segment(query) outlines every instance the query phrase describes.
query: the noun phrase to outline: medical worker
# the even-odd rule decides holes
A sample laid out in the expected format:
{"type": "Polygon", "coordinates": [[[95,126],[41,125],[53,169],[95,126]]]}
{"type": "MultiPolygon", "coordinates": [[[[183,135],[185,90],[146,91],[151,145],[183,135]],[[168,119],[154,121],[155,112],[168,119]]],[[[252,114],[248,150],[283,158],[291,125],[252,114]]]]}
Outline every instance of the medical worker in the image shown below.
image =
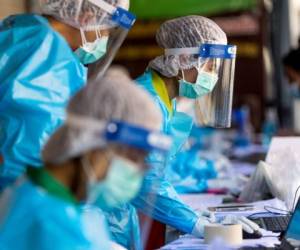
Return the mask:
{"type": "MultiPolygon", "coordinates": [[[[176,111],[176,102],[175,98],[180,96],[193,99],[199,98],[210,93],[215,87],[218,81],[218,88],[219,100],[230,99],[221,81],[224,72],[224,79],[231,83],[234,71],[231,66],[234,61],[235,53],[234,47],[227,45],[226,35],[215,22],[204,17],[198,16],[188,16],[164,22],[157,33],[157,43],[166,50],[165,55],[155,58],[150,64],[144,75],[137,79],[138,84],[149,92],[163,114],[163,122],[160,128],[173,136],[174,143],[170,153],[170,159],[174,158],[188,138],[193,124],[192,118],[185,114],[176,111]],[[222,69],[226,71],[221,73],[222,69]]],[[[198,213],[182,202],[173,187],[166,179],[165,172],[167,164],[153,154],[147,159],[152,168],[147,174],[143,183],[142,189],[137,197],[132,203],[138,210],[154,219],[166,224],[186,233],[199,237],[203,236],[204,226],[213,221],[213,217],[209,212],[198,213]]],[[[132,235],[136,235],[140,225],[129,218],[135,214],[134,207],[130,205],[124,206],[112,212],[106,213],[114,240],[126,247],[132,249],[138,249],[142,246],[138,246],[132,240],[132,235]]],[[[244,218],[231,217],[226,220],[242,224],[244,229],[251,233],[259,227],[244,218]]],[[[212,125],[221,125],[228,122],[227,113],[212,122],[212,125]]],[[[209,113],[210,107],[201,107],[209,113]]],[[[231,85],[226,82],[228,89],[231,85]]],[[[228,92],[231,94],[232,87],[228,92]]],[[[213,107],[218,107],[219,103],[213,107]]],[[[210,117],[206,117],[208,122],[210,117]]],[[[204,111],[200,108],[199,112],[204,111]]]]}
{"type": "Polygon", "coordinates": [[[46,140],[63,121],[65,117],[64,111],[66,103],[75,93],[83,87],[87,79],[87,70],[83,65],[97,62],[99,71],[107,68],[112,59],[114,54],[134,20],[131,14],[127,12],[129,0],[100,0],[96,2],[87,0],[82,1],[76,0],[35,0],[44,16],[29,14],[11,16],[3,20],[0,25],[0,190],[13,181],[25,171],[25,166],[29,165],[36,167],[41,166],[40,152],[46,140]],[[119,20],[122,15],[129,16],[126,23],[119,20]],[[118,30],[118,27],[125,32],[118,32],[119,36],[109,30],[118,30]],[[109,40],[117,41],[117,44],[109,40]]]}
{"type": "Polygon", "coordinates": [[[163,155],[169,149],[171,142],[169,137],[159,132],[162,117],[159,111],[148,94],[134,84],[124,72],[117,70],[109,70],[105,77],[99,82],[92,82],[77,93],[68,106],[66,123],[50,137],[43,150],[44,167],[38,168],[29,167],[25,175],[19,178],[14,185],[6,189],[0,198],[0,249],[21,250],[40,250],[49,249],[64,250],[89,249],[98,250],[113,249],[110,244],[105,222],[95,207],[101,209],[108,209],[122,203],[126,203],[136,195],[142,182],[144,172],[147,168],[144,162],[145,158],[149,152],[154,151],[163,155]]]}

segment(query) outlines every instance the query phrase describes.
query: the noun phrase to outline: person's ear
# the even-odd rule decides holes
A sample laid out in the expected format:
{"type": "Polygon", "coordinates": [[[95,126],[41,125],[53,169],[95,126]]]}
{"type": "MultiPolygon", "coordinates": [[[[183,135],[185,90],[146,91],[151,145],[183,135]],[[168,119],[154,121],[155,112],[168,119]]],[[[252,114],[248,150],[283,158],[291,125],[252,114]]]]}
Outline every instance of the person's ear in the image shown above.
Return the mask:
{"type": "Polygon", "coordinates": [[[107,174],[110,163],[112,156],[110,150],[95,150],[90,152],[85,156],[89,161],[98,180],[105,178],[106,174],[107,174]]]}

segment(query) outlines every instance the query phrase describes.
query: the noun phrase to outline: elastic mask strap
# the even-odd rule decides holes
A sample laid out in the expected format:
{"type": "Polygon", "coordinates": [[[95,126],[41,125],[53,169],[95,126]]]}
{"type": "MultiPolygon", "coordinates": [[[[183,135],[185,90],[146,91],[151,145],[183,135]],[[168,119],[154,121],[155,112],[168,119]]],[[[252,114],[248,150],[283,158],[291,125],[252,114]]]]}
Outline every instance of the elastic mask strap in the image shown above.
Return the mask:
{"type": "Polygon", "coordinates": [[[80,31],[82,42],[82,46],[84,46],[87,42],[87,41],[84,30],[81,28],[80,27],[80,31]]]}
{"type": "Polygon", "coordinates": [[[96,31],[96,39],[99,40],[100,40],[102,36],[100,30],[98,29],[96,29],[95,33],[96,31]]]}
{"type": "MultiPolygon", "coordinates": [[[[86,38],[84,29],[82,28],[80,28],[80,32],[82,41],[82,44],[83,48],[85,44],[86,45],[88,43],[86,38]]],[[[96,41],[100,40],[102,36],[99,28],[96,27],[94,28],[96,36],[96,41]]]]}
{"type": "Polygon", "coordinates": [[[184,70],[181,70],[181,74],[182,74],[183,81],[185,81],[184,70]]]}
{"type": "MultiPolygon", "coordinates": [[[[197,66],[198,76],[202,70],[201,68],[202,68],[201,62],[201,58],[199,56],[198,61],[198,68],[197,66]]],[[[205,64],[206,63],[202,64],[205,65],[205,64]]]]}

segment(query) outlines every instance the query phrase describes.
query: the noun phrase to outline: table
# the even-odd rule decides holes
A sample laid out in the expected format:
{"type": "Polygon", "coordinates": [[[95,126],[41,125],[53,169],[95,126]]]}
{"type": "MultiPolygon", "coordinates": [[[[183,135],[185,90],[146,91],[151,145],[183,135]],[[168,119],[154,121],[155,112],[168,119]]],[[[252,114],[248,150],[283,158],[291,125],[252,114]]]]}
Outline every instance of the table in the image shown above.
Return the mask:
{"type": "MultiPolygon", "coordinates": [[[[167,226],[166,241],[168,244],[159,249],[166,250],[171,250],[176,249],[181,250],[194,250],[209,249],[209,246],[204,243],[203,239],[199,239],[194,237],[190,235],[183,235],[178,231],[167,226]]],[[[202,194],[186,194],[184,195],[180,195],[180,197],[183,201],[194,209],[199,211],[200,210],[207,209],[207,207],[222,205],[223,199],[227,197],[224,195],[202,194]]],[[[260,239],[250,240],[244,240],[243,245],[237,247],[236,249],[243,246],[249,246],[253,247],[258,246],[273,247],[277,244],[281,244],[278,238],[278,234],[262,230],[262,234],[266,237],[260,239]]],[[[265,211],[264,208],[266,204],[283,209],[285,209],[285,206],[283,202],[277,199],[273,199],[265,201],[260,201],[251,204],[255,205],[255,210],[251,211],[238,212],[234,213],[243,216],[247,216],[253,213],[261,212],[265,211]]],[[[225,216],[227,213],[216,213],[217,217],[225,216]]]]}

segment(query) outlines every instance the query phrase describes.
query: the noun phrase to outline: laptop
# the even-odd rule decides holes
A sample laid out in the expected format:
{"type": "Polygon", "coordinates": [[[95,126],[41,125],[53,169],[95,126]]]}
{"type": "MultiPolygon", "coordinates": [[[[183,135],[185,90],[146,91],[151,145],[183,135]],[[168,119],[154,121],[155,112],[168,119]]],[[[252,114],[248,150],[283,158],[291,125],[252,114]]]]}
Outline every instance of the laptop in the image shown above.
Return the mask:
{"type": "Polygon", "coordinates": [[[239,249],[241,250],[262,249],[282,249],[286,250],[293,249],[300,249],[300,200],[299,198],[295,209],[295,210],[290,219],[286,231],[284,231],[280,237],[282,241],[280,245],[273,248],[255,247],[244,247],[239,249]]]}
{"type": "Polygon", "coordinates": [[[263,217],[252,219],[251,220],[257,224],[262,228],[268,231],[271,231],[277,233],[281,233],[286,231],[288,227],[290,219],[291,219],[291,215],[286,215],[282,216],[279,216],[263,217]]]}
{"type": "Polygon", "coordinates": [[[281,249],[291,249],[300,248],[300,199],[299,199],[295,210],[290,220],[290,222],[287,229],[283,235],[283,241],[282,239],[281,249]],[[292,247],[294,248],[289,248],[292,247]]]}
{"type": "MultiPolygon", "coordinates": [[[[249,219],[259,225],[262,228],[268,231],[271,231],[277,233],[282,233],[286,232],[291,221],[291,219],[294,215],[289,214],[289,215],[272,216],[253,218],[255,219],[249,219]]],[[[295,210],[293,214],[295,214],[297,211],[298,209],[300,212],[300,196],[297,202],[295,210]]],[[[299,220],[299,226],[300,224],[300,218],[299,220]]]]}

